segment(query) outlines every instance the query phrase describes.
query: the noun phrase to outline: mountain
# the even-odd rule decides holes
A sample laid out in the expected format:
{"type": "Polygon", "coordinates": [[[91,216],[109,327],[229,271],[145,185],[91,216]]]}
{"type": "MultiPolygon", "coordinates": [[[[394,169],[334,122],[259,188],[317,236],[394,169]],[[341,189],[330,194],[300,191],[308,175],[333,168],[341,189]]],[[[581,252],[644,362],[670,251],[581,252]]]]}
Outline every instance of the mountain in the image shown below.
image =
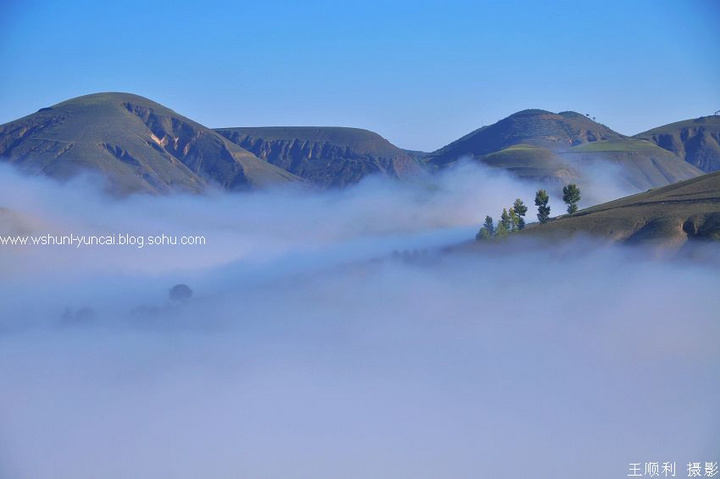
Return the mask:
{"type": "Polygon", "coordinates": [[[635,138],[648,140],[677,155],[687,162],[706,172],[712,172],[720,170],[720,115],[714,115],[669,124],[638,134],[635,138]]]}
{"type": "Polygon", "coordinates": [[[0,159],[18,166],[27,171],[38,172],[60,179],[66,179],[82,171],[96,172],[107,178],[111,189],[120,194],[140,191],[158,193],[174,190],[201,191],[209,184],[216,184],[229,189],[245,188],[300,180],[295,176],[260,159],[211,130],[157,103],[142,97],[125,93],[99,93],[71,99],[12,122],[0,126],[0,159]]]}
{"type": "Polygon", "coordinates": [[[488,154],[500,151],[512,146],[526,144],[544,148],[551,151],[561,151],[580,144],[600,140],[624,138],[623,136],[581,114],[574,112],[564,112],[556,114],[545,110],[530,109],[518,112],[496,123],[476,130],[430,154],[427,158],[431,164],[441,167],[464,157],[480,158],[488,154]]]}
{"type": "Polygon", "coordinates": [[[523,235],[563,238],[579,234],[594,236],[616,241],[635,243],[653,243],[668,246],[680,246],[690,239],[720,240],[720,172],[717,172],[624,198],[583,210],[573,215],[560,217],[543,224],[534,224],[523,230],[523,235]]]}
{"type": "Polygon", "coordinates": [[[593,175],[598,166],[613,165],[616,175],[626,186],[638,189],[648,189],[695,177],[703,173],[675,155],[647,141],[628,138],[585,116],[575,112],[562,112],[557,114],[542,110],[525,110],[514,114],[494,124],[476,130],[427,156],[424,160],[436,168],[445,168],[463,157],[471,158],[491,166],[508,170],[520,178],[567,183],[571,181],[582,182],[585,175],[593,175]]]}
{"type": "Polygon", "coordinates": [[[582,184],[596,174],[598,166],[611,165],[618,182],[636,189],[648,189],[695,177],[706,171],[720,170],[720,117],[707,117],[675,123],[629,138],[577,112],[554,113],[542,110],[524,110],[469,134],[432,153],[399,149],[376,133],[361,129],[333,127],[270,127],[209,129],[151,100],[127,93],[99,93],[69,100],[0,126],[0,159],[28,171],[64,180],[83,171],[95,172],[106,178],[111,189],[121,194],[139,191],[157,193],[179,190],[198,192],[213,184],[231,190],[294,182],[307,182],[323,187],[342,187],[356,183],[367,175],[376,174],[402,179],[420,174],[426,165],[439,169],[451,166],[459,159],[468,157],[527,179],[582,184]]]}
{"type": "Polygon", "coordinates": [[[253,128],[224,128],[215,130],[224,137],[270,163],[305,179],[316,185],[323,187],[340,187],[355,183],[370,174],[379,174],[400,179],[419,174],[423,170],[416,158],[421,152],[409,152],[398,148],[376,133],[361,129],[337,127],[257,127],[253,128]]]}

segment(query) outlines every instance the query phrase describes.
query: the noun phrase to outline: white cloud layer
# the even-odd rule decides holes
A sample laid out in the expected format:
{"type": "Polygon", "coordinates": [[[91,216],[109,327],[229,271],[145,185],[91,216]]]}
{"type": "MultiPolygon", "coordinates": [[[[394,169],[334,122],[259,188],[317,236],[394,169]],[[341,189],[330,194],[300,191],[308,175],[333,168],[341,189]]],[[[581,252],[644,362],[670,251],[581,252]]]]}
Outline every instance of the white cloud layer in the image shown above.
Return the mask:
{"type": "MultiPolygon", "coordinates": [[[[0,479],[233,478],[301,479],[528,477],[626,478],[629,462],[676,461],[681,477],[688,461],[720,461],[720,349],[720,278],[716,268],[688,261],[656,260],[638,250],[579,241],[558,246],[523,243],[468,255],[441,255],[437,249],[471,239],[487,213],[496,216],[518,196],[531,206],[537,186],[519,182],[495,171],[463,166],[432,180],[406,185],[370,180],[350,190],[321,193],[282,191],[188,197],[109,199],[81,180],[62,186],[0,170],[0,203],[40,233],[113,234],[199,234],[208,237],[206,247],[0,247],[0,479]],[[167,290],[176,283],[187,283],[196,293],[191,301],[171,302],[167,290]]],[[[598,198],[612,189],[597,183],[598,198]]]]}

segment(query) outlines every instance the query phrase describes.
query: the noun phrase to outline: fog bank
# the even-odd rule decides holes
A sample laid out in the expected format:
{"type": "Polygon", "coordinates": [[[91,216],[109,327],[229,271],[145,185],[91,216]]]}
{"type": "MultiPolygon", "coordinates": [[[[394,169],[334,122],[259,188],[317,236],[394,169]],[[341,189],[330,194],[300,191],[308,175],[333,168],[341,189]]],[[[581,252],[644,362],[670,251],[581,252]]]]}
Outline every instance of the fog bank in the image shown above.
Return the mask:
{"type": "MultiPolygon", "coordinates": [[[[27,227],[41,232],[202,234],[208,238],[207,246],[116,247],[0,247],[0,477],[9,479],[160,478],[391,478],[444,479],[450,477],[627,477],[629,462],[676,462],[681,477],[689,461],[720,461],[720,355],[719,276],[715,267],[683,261],[657,260],[639,250],[582,241],[554,245],[520,242],[512,248],[492,248],[472,254],[440,254],[442,247],[472,239],[486,213],[494,216],[520,196],[531,208],[537,185],[522,183],[495,171],[465,166],[429,182],[404,185],[372,179],[348,190],[335,192],[272,191],[230,196],[217,192],[201,197],[110,199],[81,180],[62,186],[0,170],[0,205],[22,215],[27,227]],[[189,301],[171,301],[167,291],[176,283],[187,283],[195,293],[189,301]]],[[[563,207],[553,202],[553,215],[563,207]]]]}

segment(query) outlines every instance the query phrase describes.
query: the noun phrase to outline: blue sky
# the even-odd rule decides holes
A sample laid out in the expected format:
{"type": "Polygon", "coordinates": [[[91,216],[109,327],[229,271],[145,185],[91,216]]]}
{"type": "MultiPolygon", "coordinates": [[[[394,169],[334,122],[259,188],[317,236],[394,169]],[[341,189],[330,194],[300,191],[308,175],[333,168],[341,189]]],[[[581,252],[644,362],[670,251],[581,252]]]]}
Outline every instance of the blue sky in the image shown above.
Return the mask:
{"type": "Polygon", "coordinates": [[[4,0],[0,5],[0,124],[69,98],[99,91],[128,91],[151,98],[210,127],[256,125],[335,125],[368,128],[404,148],[433,150],[485,124],[490,124],[520,109],[574,110],[587,113],[622,133],[633,134],[668,122],[710,114],[720,108],[720,3],[714,0],[650,0],[590,2],[566,1],[373,1],[351,2],[314,0],[298,1],[114,1],[4,0]]]}

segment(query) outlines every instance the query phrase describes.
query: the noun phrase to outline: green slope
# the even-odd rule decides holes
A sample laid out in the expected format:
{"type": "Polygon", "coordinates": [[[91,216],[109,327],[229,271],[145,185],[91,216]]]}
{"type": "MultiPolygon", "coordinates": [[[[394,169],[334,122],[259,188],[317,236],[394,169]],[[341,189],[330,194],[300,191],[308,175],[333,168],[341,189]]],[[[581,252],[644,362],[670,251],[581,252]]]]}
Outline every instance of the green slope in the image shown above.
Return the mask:
{"type": "Polygon", "coordinates": [[[464,157],[477,158],[515,145],[526,144],[541,146],[554,151],[562,151],[579,144],[606,139],[620,138],[624,136],[578,113],[570,112],[554,113],[538,109],[533,110],[523,110],[493,124],[476,130],[427,156],[427,161],[434,165],[441,167],[464,157]]]}
{"type": "Polygon", "coordinates": [[[580,211],[574,215],[561,217],[544,224],[534,224],[524,230],[523,234],[532,236],[537,235],[558,238],[564,238],[578,234],[585,234],[604,238],[615,241],[651,242],[674,246],[681,245],[689,239],[705,239],[720,240],[720,172],[709,174],[643,193],[623,198],[580,211]]]}
{"type": "Polygon", "coordinates": [[[620,176],[627,186],[641,190],[657,187],[700,176],[704,173],[671,153],[647,141],[626,138],[620,139],[606,140],[583,144],[572,148],[563,155],[571,164],[582,169],[584,165],[600,163],[619,167],[621,172],[620,176]]]}
{"type": "Polygon", "coordinates": [[[0,126],[0,159],[30,171],[62,179],[71,177],[82,171],[94,171],[107,178],[113,190],[120,193],[142,191],[155,193],[176,190],[200,191],[212,182],[228,189],[244,188],[299,180],[293,175],[268,164],[209,129],[159,104],[142,97],[125,93],[100,93],[68,100],[15,121],[0,126]]]}
{"type": "Polygon", "coordinates": [[[687,162],[706,172],[720,171],[720,116],[715,115],[677,122],[659,127],[636,135],[635,138],[644,139],[653,142],[659,146],[677,155],[687,162]]]}
{"type": "Polygon", "coordinates": [[[518,144],[480,157],[481,161],[490,166],[504,169],[521,178],[547,180],[558,179],[567,182],[575,180],[580,177],[579,173],[557,154],[546,148],[539,146],[523,144],[518,144]]]}
{"type": "Polygon", "coordinates": [[[462,157],[468,157],[492,166],[505,169],[522,178],[534,180],[553,180],[561,182],[593,180],[583,176],[595,174],[597,167],[613,164],[615,173],[624,188],[648,189],[695,177],[703,173],[675,155],[660,148],[650,142],[628,138],[592,120],[586,116],[573,112],[552,113],[542,110],[523,110],[492,125],[479,129],[427,156],[425,160],[437,168],[447,167],[462,157]]]}
{"type": "Polygon", "coordinates": [[[379,174],[395,178],[403,178],[416,175],[423,170],[414,155],[398,148],[374,132],[353,128],[330,127],[249,127],[247,128],[224,128],[215,130],[233,142],[272,164],[308,180],[314,184],[323,187],[340,187],[355,183],[370,174],[379,174]]]}

